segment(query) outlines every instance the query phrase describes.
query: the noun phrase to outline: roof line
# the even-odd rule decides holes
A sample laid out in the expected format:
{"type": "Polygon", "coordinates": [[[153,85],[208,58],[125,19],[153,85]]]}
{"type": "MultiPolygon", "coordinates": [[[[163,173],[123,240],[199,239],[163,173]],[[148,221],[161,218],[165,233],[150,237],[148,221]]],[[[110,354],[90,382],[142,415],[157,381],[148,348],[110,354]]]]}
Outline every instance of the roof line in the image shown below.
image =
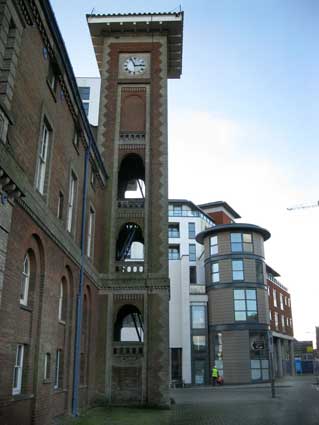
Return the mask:
{"type": "Polygon", "coordinates": [[[65,67],[67,76],[77,104],[86,131],[88,135],[91,140],[91,146],[94,153],[97,161],[106,180],[108,178],[108,174],[100,153],[96,144],[95,138],[90,127],[90,125],[84,110],[83,104],[80,97],[72,65],[69,58],[66,47],[53,10],[51,5],[48,0],[41,0],[40,4],[42,5],[43,11],[46,16],[47,24],[57,45],[59,48],[59,52],[62,62],[65,67]]]}

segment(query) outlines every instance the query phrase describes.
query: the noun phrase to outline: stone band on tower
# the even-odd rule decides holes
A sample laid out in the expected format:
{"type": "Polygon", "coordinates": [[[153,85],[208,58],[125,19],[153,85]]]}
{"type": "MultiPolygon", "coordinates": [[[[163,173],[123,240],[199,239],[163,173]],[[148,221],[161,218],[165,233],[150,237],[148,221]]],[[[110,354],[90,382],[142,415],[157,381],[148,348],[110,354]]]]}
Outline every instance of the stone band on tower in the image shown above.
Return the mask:
{"type": "Polygon", "coordinates": [[[100,237],[105,251],[101,261],[100,289],[102,314],[105,318],[105,332],[99,330],[100,336],[98,365],[101,375],[100,389],[110,403],[165,405],[169,404],[168,385],[169,378],[168,323],[169,282],[168,275],[167,223],[168,205],[167,138],[167,78],[180,78],[182,66],[182,48],[183,12],[159,14],[100,15],[88,15],[87,18],[101,75],[100,113],[98,131],[98,145],[110,173],[105,199],[105,222],[100,237]]]}

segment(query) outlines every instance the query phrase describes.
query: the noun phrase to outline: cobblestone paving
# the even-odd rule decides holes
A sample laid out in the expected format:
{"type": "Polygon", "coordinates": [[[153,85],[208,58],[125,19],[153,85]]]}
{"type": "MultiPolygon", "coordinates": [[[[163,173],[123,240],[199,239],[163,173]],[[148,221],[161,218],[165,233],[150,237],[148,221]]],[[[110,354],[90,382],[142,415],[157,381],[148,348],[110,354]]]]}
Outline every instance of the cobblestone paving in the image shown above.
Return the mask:
{"type": "Polygon", "coordinates": [[[171,410],[164,410],[121,408],[104,409],[100,408],[89,410],[85,416],[76,420],[68,420],[63,424],[90,425],[319,425],[319,386],[315,384],[314,376],[306,376],[286,379],[277,384],[275,400],[271,398],[270,386],[254,386],[206,388],[189,388],[172,390],[172,398],[176,401],[171,410]]]}

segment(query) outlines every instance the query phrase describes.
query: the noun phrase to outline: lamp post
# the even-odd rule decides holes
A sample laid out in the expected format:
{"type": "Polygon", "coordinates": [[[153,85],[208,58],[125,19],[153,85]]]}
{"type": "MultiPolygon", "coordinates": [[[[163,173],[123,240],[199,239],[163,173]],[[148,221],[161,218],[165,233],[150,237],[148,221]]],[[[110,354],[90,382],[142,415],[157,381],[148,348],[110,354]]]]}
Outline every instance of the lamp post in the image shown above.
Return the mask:
{"type": "Polygon", "coordinates": [[[270,380],[271,384],[271,394],[272,398],[275,398],[276,397],[275,388],[275,379],[274,375],[273,358],[273,349],[274,351],[273,344],[273,339],[272,334],[270,330],[268,330],[268,343],[269,363],[270,380]]]}

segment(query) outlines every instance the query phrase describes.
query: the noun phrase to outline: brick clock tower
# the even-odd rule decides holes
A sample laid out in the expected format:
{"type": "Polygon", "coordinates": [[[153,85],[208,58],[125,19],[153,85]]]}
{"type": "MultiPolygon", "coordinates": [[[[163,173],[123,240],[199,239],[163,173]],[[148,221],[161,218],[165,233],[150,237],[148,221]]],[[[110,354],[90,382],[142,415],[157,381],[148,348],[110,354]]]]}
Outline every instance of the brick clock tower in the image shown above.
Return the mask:
{"type": "Polygon", "coordinates": [[[167,232],[168,196],[167,121],[167,78],[180,78],[182,66],[182,48],[183,12],[178,13],[111,15],[88,15],[87,19],[101,76],[100,112],[98,130],[98,144],[110,175],[104,201],[104,221],[98,231],[103,254],[100,260],[99,298],[100,318],[97,331],[98,348],[96,359],[98,390],[111,404],[141,404],[164,406],[169,404],[168,384],[169,380],[169,293],[167,232]]]}

